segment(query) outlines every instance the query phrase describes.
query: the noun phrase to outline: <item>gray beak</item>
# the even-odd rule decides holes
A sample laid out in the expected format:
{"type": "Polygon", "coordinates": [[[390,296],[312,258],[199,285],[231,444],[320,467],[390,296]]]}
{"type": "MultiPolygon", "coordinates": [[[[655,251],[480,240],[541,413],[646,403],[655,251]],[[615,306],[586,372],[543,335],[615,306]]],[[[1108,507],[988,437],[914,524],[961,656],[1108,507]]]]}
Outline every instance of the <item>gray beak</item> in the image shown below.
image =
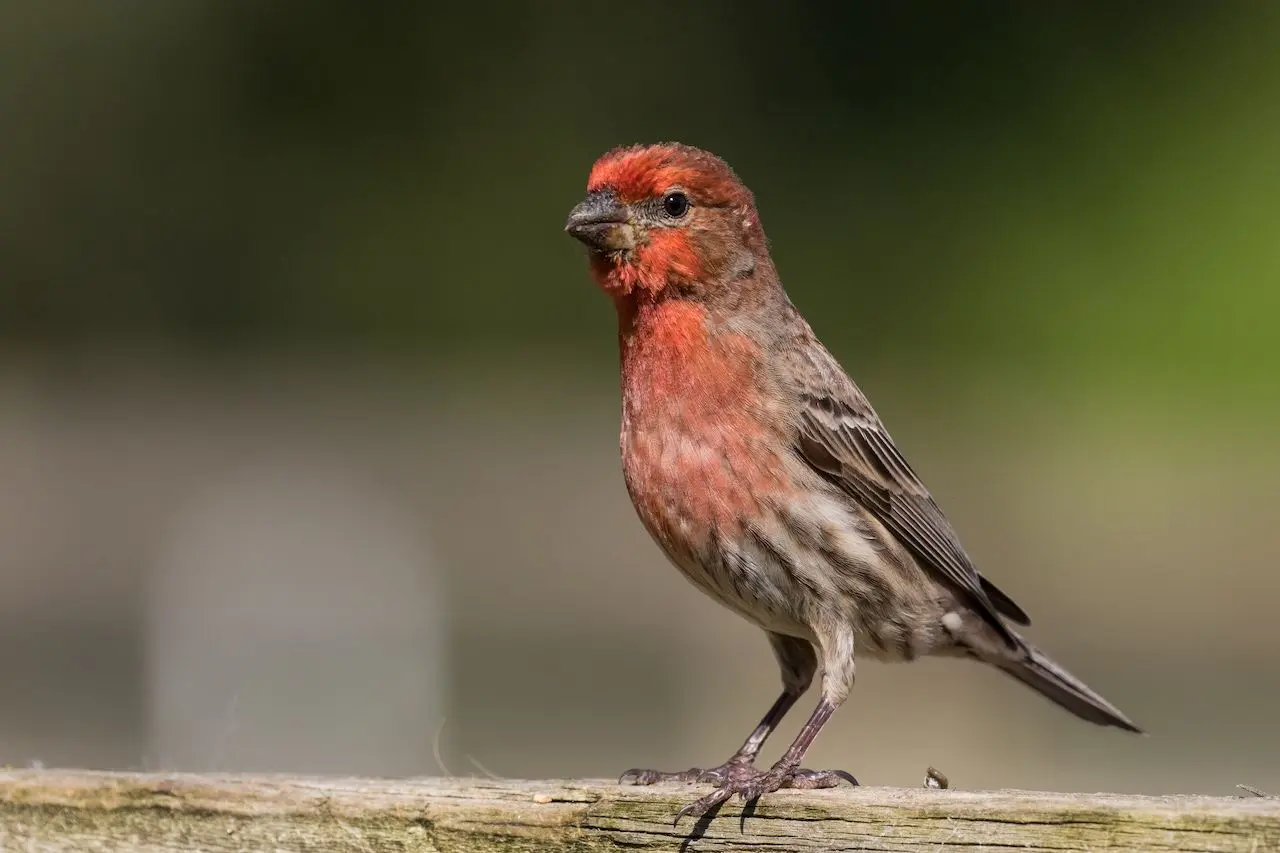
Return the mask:
{"type": "Polygon", "coordinates": [[[565,231],[592,249],[599,251],[617,251],[633,248],[635,241],[628,208],[620,202],[612,191],[602,190],[591,193],[571,211],[565,226],[565,231]]]}

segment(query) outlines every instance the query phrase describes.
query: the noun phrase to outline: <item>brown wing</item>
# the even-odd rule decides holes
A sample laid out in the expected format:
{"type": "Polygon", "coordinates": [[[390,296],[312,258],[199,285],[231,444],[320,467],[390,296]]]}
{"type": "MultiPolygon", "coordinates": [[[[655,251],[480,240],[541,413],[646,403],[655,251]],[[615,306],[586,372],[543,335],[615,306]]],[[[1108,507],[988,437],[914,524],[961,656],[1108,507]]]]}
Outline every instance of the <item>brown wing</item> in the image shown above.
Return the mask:
{"type": "Polygon", "coordinates": [[[1030,625],[1028,616],[1006,595],[979,574],[961,546],[953,528],[861,395],[849,384],[852,403],[812,391],[804,393],[797,442],[799,453],[809,464],[865,507],[926,567],[968,595],[979,610],[1002,634],[1007,631],[996,614],[1002,614],[1020,625],[1030,625]]]}

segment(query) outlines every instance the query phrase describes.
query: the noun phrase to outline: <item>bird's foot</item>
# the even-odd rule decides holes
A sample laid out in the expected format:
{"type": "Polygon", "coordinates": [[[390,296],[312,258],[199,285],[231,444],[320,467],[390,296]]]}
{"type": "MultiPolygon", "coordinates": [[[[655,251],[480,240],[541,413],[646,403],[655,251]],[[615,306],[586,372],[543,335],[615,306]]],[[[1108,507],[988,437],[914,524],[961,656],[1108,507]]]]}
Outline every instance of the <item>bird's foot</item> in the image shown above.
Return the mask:
{"type": "Polygon", "coordinates": [[[627,784],[640,786],[676,782],[687,784],[704,783],[720,786],[730,779],[747,774],[758,774],[748,758],[735,757],[717,767],[707,769],[693,768],[684,771],[672,772],[634,768],[623,773],[619,779],[619,784],[627,784]]]}
{"type": "Polygon", "coordinates": [[[845,771],[811,770],[789,766],[782,761],[767,771],[761,771],[749,765],[736,765],[728,768],[728,772],[714,791],[680,810],[675,819],[676,824],[686,816],[699,817],[723,804],[736,794],[745,802],[753,801],[764,795],[783,788],[814,789],[835,787],[843,780],[855,786],[859,784],[853,776],[845,771]]]}

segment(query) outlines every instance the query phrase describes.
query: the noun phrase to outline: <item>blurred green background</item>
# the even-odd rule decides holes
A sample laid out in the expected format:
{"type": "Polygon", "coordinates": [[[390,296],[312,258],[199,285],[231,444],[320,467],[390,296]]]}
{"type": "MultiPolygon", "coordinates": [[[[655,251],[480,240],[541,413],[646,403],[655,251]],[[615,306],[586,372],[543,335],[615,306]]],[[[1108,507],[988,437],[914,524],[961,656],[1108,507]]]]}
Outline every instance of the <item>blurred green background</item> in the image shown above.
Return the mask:
{"type": "MultiPolygon", "coordinates": [[[[723,760],[774,698],[777,672],[760,634],[692,589],[668,566],[634,519],[618,472],[615,320],[562,226],[597,155],[619,143],[676,139],[721,153],[755,191],[777,263],[794,301],[870,396],[983,569],[1032,613],[1034,639],[1153,733],[1140,739],[1082,724],[1001,676],[956,661],[861,667],[855,696],[818,741],[810,765],[846,767],[869,784],[918,784],[931,763],[959,786],[1226,793],[1238,782],[1280,789],[1279,540],[1280,416],[1280,5],[1261,3],[688,3],[92,2],[7,0],[0,5],[0,763],[224,770],[610,776],[636,764],[676,769],[723,760]]],[[[808,712],[802,707],[766,753],[771,760],[808,712]]]]}

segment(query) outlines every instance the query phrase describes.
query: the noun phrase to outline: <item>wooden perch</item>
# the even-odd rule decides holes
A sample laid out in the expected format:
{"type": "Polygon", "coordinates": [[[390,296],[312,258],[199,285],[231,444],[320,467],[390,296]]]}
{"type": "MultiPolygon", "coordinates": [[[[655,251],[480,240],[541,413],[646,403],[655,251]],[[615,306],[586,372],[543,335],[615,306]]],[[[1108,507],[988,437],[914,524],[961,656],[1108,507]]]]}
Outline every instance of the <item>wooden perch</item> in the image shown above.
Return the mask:
{"type": "Polygon", "coordinates": [[[732,800],[714,818],[672,826],[673,815],[699,789],[692,787],[625,788],[606,781],[391,780],[258,776],[106,773],[52,770],[0,770],[0,851],[169,851],[347,851],[363,853],[386,851],[524,851],[793,851],[845,850],[936,851],[949,847],[1035,851],[1238,851],[1244,853],[1280,852],[1280,800],[1256,798],[1131,796],[872,788],[780,792],[766,796],[753,808],[732,800]]]}

